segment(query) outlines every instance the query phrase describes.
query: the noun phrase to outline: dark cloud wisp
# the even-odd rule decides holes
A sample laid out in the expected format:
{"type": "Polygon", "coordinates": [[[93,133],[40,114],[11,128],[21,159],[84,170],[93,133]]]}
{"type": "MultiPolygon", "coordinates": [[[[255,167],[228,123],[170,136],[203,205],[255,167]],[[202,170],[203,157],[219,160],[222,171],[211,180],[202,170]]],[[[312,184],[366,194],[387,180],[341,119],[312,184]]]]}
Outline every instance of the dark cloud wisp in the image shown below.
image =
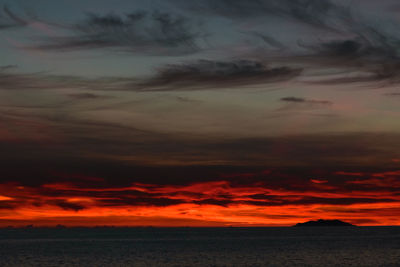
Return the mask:
{"type": "Polygon", "coordinates": [[[57,37],[49,37],[43,43],[38,45],[37,48],[47,50],[67,51],[84,49],[107,48],[112,48],[128,52],[139,53],[162,56],[163,55],[182,55],[194,53],[200,49],[197,43],[198,39],[201,38],[201,34],[193,29],[193,24],[188,18],[163,12],[152,12],[138,11],[123,16],[112,14],[104,15],[92,14],[88,14],[85,20],[70,27],[72,31],[71,36],[57,37]]]}
{"type": "Polygon", "coordinates": [[[304,98],[294,97],[283,97],[285,98],[281,98],[280,101],[292,103],[297,103],[314,104],[327,105],[331,105],[332,103],[331,101],[323,100],[308,99],[304,98]]]}
{"type": "MultiPolygon", "coordinates": [[[[34,73],[24,74],[9,70],[11,68],[6,66],[0,69],[0,86],[4,89],[52,89],[56,90],[67,86],[71,88],[88,90],[141,91],[176,91],[233,88],[284,82],[297,77],[302,73],[302,69],[286,66],[270,67],[262,62],[246,60],[220,61],[199,60],[192,63],[176,65],[166,65],[158,69],[157,73],[147,78],[121,77],[107,77],[91,79],[75,76],[70,76],[54,75],[46,73],[34,73]]],[[[69,97],[77,99],[93,99],[101,97],[99,95],[88,92],[69,94],[69,97]]]]}
{"type": "Polygon", "coordinates": [[[309,25],[318,27],[331,28],[332,18],[335,17],[348,17],[350,12],[348,8],[344,6],[338,5],[329,0],[262,0],[252,1],[230,0],[213,1],[211,0],[202,0],[193,2],[189,2],[180,0],[173,0],[173,2],[187,9],[204,14],[212,14],[227,17],[234,20],[241,19],[257,18],[261,17],[270,16],[281,17],[285,19],[289,19],[309,25]]]}
{"type": "MultiPolygon", "coordinates": [[[[178,0],[173,0],[174,3],[190,11],[208,15],[228,18],[238,25],[244,25],[243,21],[257,25],[256,29],[241,28],[241,32],[263,40],[268,48],[278,48],[286,51],[279,56],[287,62],[302,63],[309,68],[339,68],[346,69],[347,73],[353,75],[345,75],[339,78],[329,78],[323,82],[329,83],[380,82],[384,81],[392,83],[400,82],[400,33],[397,29],[396,22],[388,17],[382,18],[378,15],[364,14],[352,3],[341,3],[337,1],[327,0],[263,0],[253,1],[225,0],[219,1],[203,0],[189,3],[178,0]],[[297,35],[288,25],[296,25],[300,23],[307,34],[299,35],[297,42],[290,41],[286,38],[279,39],[275,31],[267,30],[272,23],[288,29],[289,34],[297,35]],[[306,50],[300,53],[298,48],[306,50]]],[[[260,56],[260,52],[255,50],[256,56],[260,56]]],[[[265,53],[264,57],[269,57],[265,53]]]]}
{"type": "Polygon", "coordinates": [[[4,6],[2,11],[0,14],[0,30],[4,30],[9,29],[18,28],[26,26],[28,23],[27,21],[21,18],[12,12],[8,6],[4,6]]]}
{"type": "Polygon", "coordinates": [[[296,77],[303,71],[299,68],[285,67],[269,67],[261,62],[245,60],[229,61],[222,61],[200,60],[193,63],[178,65],[168,65],[158,71],[158,74],[141,84],[144,90],[191,90],[207,88],[224,88],[246,86],[268,83],[272,83],[286,81],[296,77]]]}

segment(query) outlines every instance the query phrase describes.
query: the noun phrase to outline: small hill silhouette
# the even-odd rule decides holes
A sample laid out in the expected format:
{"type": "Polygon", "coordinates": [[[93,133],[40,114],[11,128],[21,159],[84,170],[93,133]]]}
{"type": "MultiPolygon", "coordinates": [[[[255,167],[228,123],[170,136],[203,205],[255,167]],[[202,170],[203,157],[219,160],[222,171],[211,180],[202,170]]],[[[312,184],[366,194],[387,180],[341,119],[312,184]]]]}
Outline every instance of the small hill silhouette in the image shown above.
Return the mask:
{"type": "Polygon", "coordinates": [[[293,227],[304,227],[329,226],[355,226],[355,225],[345,222],[338,220],[327,220],[319,219],[321,220],[314,221],[310,221],[303,223],[298,223],[293,227]]]}

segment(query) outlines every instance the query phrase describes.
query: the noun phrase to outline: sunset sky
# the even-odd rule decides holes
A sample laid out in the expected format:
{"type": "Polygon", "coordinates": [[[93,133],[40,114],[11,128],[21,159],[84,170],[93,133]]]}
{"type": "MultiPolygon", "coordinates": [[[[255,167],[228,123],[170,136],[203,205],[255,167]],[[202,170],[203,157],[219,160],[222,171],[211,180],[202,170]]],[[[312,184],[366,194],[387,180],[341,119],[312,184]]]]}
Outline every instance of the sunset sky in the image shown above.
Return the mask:
{"type": "Polygon", "coordinates": [[[53,226],[59,224],[71,226],[287,226],[313,219],[339,219],[359,225],[400,225],[400,4],[395,0],[199,0],[195,1],[175,0],[77,0],[65,1],[43,0],[0,0],[0,226],[53,226]]]}

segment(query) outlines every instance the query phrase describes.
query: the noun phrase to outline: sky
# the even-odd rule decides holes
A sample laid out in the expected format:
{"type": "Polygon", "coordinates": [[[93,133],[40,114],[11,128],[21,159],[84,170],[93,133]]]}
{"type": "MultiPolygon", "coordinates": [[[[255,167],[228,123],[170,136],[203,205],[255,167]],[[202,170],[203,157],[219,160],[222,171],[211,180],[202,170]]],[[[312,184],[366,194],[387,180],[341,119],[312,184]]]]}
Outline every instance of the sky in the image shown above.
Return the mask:
{"type": "Polygon", "coordinates": [[[394,0],[373,1],[369,0],[198,0],[106,1],[0,0],[0,226],[54,226],[60,224],[71,226],[287,226],[313,219],[339,219],[359,225],[400,225],[400,30],[400,5],[394,0]]]}

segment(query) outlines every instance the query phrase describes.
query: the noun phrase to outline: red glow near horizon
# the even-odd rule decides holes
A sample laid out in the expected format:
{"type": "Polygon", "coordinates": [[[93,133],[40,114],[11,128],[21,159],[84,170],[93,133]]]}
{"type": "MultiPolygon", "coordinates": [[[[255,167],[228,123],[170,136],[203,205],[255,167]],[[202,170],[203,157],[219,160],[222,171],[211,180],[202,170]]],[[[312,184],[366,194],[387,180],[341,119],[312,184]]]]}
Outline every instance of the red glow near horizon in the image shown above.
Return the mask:
{"type": "Polygon", "coordinates": [[[0,184],[0,226],[19,226],[30,224],[41,226],[53,226],[59,224],[70,226],[87,226],[104,225],[127,226],[288,226],[300,222],[317,219],[339,219],[358,225],[400,225],[400,221],[396,215],[400,210],[400,196],[391,187],[399,187],[400,183],[396,179],[400,172],[373,173],[363,179],[361,175],[352,175],[344,172],[338,175],[349,175],[352,179],[340,186],[331,184],[325,179],[312,179],[300,190],[271,187],[265,184],[234,185],[226,180],[179,185],[162,185],[135,183],[128,187],[99,188],[87,187],[80,187],[71,183],[51,183],[36,187],[22,186],[18,184],[0,184]],[[371,186],[376,189],[371,191],[371,186]]]}

